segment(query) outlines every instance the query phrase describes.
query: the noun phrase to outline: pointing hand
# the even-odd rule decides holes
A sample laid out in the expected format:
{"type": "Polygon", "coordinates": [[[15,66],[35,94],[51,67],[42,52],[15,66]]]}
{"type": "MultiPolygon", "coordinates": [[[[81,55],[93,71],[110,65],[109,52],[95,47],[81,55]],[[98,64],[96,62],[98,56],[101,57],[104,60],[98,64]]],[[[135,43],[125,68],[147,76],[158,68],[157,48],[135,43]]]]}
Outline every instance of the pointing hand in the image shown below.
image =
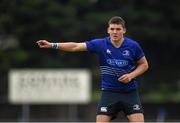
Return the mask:
{"type": "Polygon", "coordinates": [[[46,40],[40,40],[36,42],[40,48],[52,48],[52,46],[50,42],[46,40]]]}

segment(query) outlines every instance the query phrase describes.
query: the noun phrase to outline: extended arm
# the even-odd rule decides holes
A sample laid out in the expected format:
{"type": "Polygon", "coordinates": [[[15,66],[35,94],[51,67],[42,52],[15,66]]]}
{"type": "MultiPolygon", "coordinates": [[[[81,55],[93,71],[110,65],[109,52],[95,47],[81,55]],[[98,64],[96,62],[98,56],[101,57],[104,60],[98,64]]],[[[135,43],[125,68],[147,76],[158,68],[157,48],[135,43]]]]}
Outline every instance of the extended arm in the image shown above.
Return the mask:
{"type": "MultiPolygon", "coordinates": [[[[65,51],[71,52],[86,51],[87,49],[86,44],[84,43],[78,43],[72,42],[68,42],[66,43],[56,43],[57,47],[56,49],[59,49],[65,51]]],[[[53,43],[48,42],[50,41],[44,40],[40,40],[36,42],[40,48],[53,48],[53,43]]]]}
{"type": "Polygon", "coordinates": [[[148,68],[148,63],[145,57],[146,56],[142,57],[139,61],[138,59],[137,65],[138,64],[137,68],[133,71],[131,73],[125,74],[118,78],[118,80],[124,83],[128,83],[130,81],[134,78],[144,73],[148,68]]]}

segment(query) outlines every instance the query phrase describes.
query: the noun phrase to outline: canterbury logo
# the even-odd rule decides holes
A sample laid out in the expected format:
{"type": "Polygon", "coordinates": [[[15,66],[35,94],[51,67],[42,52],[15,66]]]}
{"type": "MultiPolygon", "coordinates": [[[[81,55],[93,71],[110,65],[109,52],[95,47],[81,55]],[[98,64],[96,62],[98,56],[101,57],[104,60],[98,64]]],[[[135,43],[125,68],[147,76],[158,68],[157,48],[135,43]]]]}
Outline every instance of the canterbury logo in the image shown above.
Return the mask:
{"type": "Polygon", "coordinates": [[[101,109],[101,112],[107,112],[107,107],[101,107],[100,111],[101,109]]]}

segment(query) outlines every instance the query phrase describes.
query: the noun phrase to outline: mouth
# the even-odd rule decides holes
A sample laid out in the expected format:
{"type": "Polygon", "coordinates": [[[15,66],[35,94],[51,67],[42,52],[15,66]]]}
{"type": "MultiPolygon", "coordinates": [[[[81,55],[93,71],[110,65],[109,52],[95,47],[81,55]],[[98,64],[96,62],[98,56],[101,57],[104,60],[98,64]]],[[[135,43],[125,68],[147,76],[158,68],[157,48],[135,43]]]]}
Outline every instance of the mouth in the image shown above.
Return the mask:
{"type": "Polygon", "coordinates": [[[112,39],[117,39],[119,37],[115,35],[116,36],[111,36],[114,38],[112,39]]]}

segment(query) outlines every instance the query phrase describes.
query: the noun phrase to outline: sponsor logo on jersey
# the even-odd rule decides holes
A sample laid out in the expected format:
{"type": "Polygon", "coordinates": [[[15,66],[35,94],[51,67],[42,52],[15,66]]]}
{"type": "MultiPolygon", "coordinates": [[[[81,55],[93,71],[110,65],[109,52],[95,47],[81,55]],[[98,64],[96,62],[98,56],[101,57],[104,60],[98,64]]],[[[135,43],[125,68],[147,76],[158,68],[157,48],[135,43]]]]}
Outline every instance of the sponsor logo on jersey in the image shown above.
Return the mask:
{"type": "Polygon", "coordinates": [[[123,56],[130,56],[130,51],[128,50],[124,50],[122,53],[123,56]]]}
{"type": "Polygon", "coordinates": [[[128,65],[128,61],[126,60],[112,59],[107,59],[107,62],[109,65],[121,67],[128,65]]]}

